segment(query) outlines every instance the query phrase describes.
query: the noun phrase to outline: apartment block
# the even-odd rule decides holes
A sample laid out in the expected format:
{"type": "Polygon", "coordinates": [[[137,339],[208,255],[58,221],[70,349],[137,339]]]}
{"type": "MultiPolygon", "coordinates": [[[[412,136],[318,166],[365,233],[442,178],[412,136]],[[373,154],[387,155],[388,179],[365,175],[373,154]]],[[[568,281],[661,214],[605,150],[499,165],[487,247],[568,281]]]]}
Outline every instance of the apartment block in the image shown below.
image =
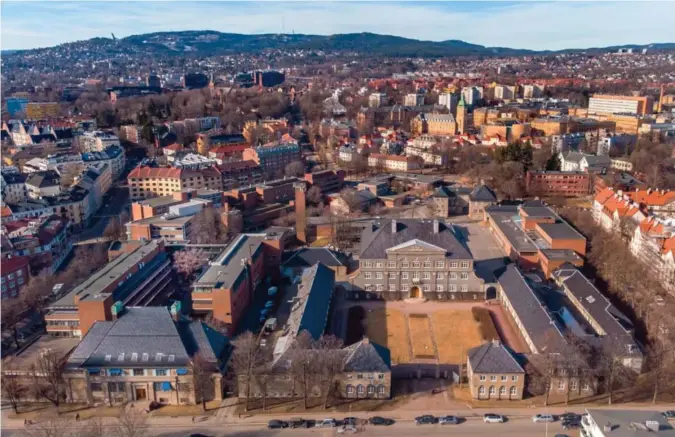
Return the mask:
{"type": "Polygon", "coordinates": [[[167,196],[186,189],[196,189],[205,188],[209,189],[222,190],[222,176],[218,169],[214,167],[198,170],[194,170],[167,168],[137,167],[130,172],[127,179],[129,185],[131,201],[133,201],[161,196],[167,196]]]}
{"type": "Polygon", "coordinates": [[[48,312],[45,317],[47,333],[54,336],[83,337],[97,321],[111,321],[113,316],[113,305],[118,301],[125,305],[136,306],[146,306],[164,301],[165,297],[163,293],[172,281],[171,265],[162,241],[153,240],[144,242],[132,241],[122,243],[115,241],[109,250],[119,255],[93,274],[85,281],[48,307],[48,312]]]}
{"type": "Polygon", "coordinates": [[[81,149],[87,152],[102,152],[110,146],[120,146],[119,138],[111,133],[102,131],[95,131],[91,132],[85,132],[80,136],[76,137],[81,149]]]}
{"type": "Polygon", "coordinates": [[[60,110],[59,104],[56,102],[46,102],[42,103],[32,102],[27,103],[25,108],[26,118],[30,120],[39,120],[41,119],[58,117],[60,110]]]}
{"type": "Polygon", "coordinates": [[[476,276],[472,256],[451,225],[437,220],[392,220],[374,221],[365,228],[361,237],[362,245],[360,255],[359,271],[353,281],[350,297],[354,299],[377,299],[394,300],[412,298],[420,298],[432,300],[476,300],[485,298],[484,281],[476,276]]]}
{"type": "Polygon", "coordinates": [[[322,194],[331,193],[340,191],[343,185],[346,173],[342,170],[321,170],[321,171],[310,173],[306,173],[304,177],[305,181],[311,186],[318,186],[321,190],[322,194]]]}
{"type": "Polygon", "coordinates": [[[140,140],[141,127],[136,125],[124,125],[119,127],[119,137],[121,140],[125,140],[133,143],[138,144],[140,140]]]}
{"type": "Polygon", "coordinates": [[[287,142],[289,143],[271,143],[261,146],[249,148],[245,149],[243,153],[243,159],[255,161],[261,168],[264,172],[270,175],[283,174],[286,166],[292,162],[301,161],[301,154],[299,144],[287,142]]]}
{"type": "Polygon", "coordinates": [[[420,106],[424,105],[424,95],[422,94],[410,93],[411,94],[407,94],[404,98],[404,106],[420,106]]]}
{"type": "Polygon", "coordinates": [[[553,197],[581,197],[589,195],[592,191],[592,187],[593,175],[584,172],[538,171],[528,171],[526,177],[526,187],[528,194],[536,196],[553,197]]]}
{"type": "Polygon", "coordinates": [[[415,157],[395,155],[386,155],[375,153],[369,155],[368,160],[368,167],[381,168],[390,171],[400,171],[405,172],[417,170],[422,167],[421,166],[420,160],[415,157]]]}
{"type": "Polygon", "coordinates": [[[2,250],[4,256],[21,257],[27,257],[32,268],[36,271],[44,271],[50,274],[54,274],[72,251],[72,242],[69,236],[69,224],[68,220],[55,216],[46,216],[37,218],[2,222],[2,250]]]}
{"type": "Polygon", "coordinates": [[[589,113],[629,113],[641,115],[651,114],[653,111],[653,98],[650,96],[634,96],[606,95],[596,94],[589,98],[589,113]]]}
{"type": "Polygon", "coordinates": [[[217,168],[221,175],[222,181],[222,186],[224,190],[229,190],[241,186],[261,183],[263,179],[263,171],[259,164],[252,160],[244,160],[240,161],[227,162],[217,166],[217,168]]]}
{"type": "Polygon", "coordinates": [[[19,296],[20,289],[27,284],[30,278],[29,262],[29,258],[25,256],[13,256],[3,256],[0,260],[1,299],[14,298],[19,296]]]}
{"type": "Polygon", "coordinates": [[[240,155],[249,145],[245,137],[240,134],[198,134],[196,141],[198,153],[207,156],[212,149],[218,148],[217,153],[225,155],[240,155]]]}

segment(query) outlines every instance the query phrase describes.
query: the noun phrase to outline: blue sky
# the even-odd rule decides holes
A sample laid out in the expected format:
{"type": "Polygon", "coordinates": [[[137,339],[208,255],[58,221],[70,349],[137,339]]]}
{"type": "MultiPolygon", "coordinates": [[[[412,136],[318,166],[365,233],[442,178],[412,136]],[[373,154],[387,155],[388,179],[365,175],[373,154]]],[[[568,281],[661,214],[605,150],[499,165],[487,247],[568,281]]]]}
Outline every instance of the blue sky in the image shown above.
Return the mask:
{"type": "Polygon", "coordinates": [[[665,18],[675,16],[675,2],[619,1],[582,2],[572,1],[542,2],[533,1],[513,2],[358,2],[354,1],[324,2],[316,0],[309,2],[231,2],[227,1],[195,2],[162,1],[140,2],[95,1],[67,2],[57,1],[27,2],[2,0],[0,4],[1,49],[18,49],[51,46],[66,42],[99,36],[108,38],[113,31],[117,37],[160,31],[183,30],[212,30],[239,33],[286,33],[329,34],[365,31],[428,40],[458,39],[482,45],[534,49],[582,48],[633,43],[674,42],[675,36],[672,21],[665,18]]]}

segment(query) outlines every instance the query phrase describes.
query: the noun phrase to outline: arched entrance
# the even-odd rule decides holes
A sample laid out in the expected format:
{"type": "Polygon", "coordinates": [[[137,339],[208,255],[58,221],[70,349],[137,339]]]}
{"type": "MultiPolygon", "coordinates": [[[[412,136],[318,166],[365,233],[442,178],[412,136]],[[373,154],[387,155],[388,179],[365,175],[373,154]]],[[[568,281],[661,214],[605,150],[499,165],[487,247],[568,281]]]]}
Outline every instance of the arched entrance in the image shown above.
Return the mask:
{"type": "Polygon", "coordinates": [[[413,286],[410,290],[410,298],[413,299],[417,299],[422,298],[422,292],[419,286],[413,286]]]}

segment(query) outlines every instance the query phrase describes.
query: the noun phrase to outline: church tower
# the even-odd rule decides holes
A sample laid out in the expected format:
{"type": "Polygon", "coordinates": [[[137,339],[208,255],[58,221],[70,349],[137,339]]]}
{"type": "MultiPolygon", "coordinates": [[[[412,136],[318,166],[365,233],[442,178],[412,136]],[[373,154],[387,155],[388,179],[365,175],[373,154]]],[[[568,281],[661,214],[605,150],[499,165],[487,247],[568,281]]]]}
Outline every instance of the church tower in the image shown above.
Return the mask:
{"type": "Polygon", "coordinates": [[[462,95],[456,109],[457,113],[456,118],[456,122],[458,134],[462,134],[466,132],[467,114],[467,109],[464,100],[463,93],[462,95]]]}

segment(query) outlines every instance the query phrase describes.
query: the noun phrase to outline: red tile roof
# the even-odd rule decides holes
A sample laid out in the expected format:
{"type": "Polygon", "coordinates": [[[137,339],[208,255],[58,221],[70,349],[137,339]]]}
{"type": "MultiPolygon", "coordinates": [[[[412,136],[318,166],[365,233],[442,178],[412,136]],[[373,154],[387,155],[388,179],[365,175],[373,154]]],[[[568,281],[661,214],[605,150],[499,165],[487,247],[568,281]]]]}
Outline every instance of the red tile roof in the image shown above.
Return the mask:
{"type": "Polygon", "coordinates": [[[140,179],[149,178],[180,178],[182,173],[181,169],[169,168],[136,167],[129,173],[128,178],[142,178],[140,179]]]}

